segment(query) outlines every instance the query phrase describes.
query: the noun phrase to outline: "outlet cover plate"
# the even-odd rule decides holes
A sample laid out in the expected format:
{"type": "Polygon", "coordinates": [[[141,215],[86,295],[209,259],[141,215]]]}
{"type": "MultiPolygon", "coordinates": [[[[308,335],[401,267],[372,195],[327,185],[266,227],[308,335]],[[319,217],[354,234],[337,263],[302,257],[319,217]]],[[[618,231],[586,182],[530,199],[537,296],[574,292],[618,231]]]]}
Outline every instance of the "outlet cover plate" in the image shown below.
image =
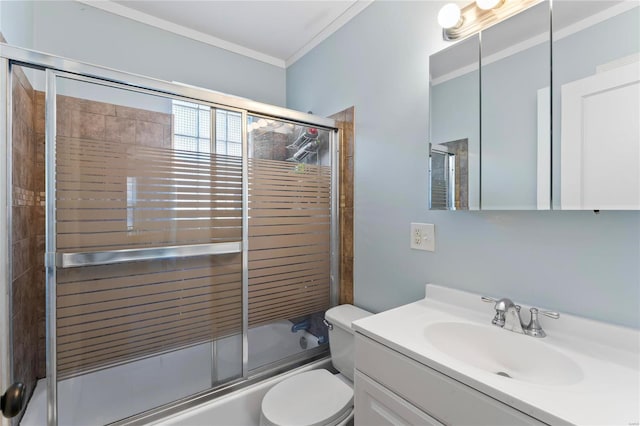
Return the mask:
{"type": "Polygon", "coordinates": [[[411,234],[410,247],[413,249],[435,252],[435,224],[415,223],[411,223],[411,234]]]}

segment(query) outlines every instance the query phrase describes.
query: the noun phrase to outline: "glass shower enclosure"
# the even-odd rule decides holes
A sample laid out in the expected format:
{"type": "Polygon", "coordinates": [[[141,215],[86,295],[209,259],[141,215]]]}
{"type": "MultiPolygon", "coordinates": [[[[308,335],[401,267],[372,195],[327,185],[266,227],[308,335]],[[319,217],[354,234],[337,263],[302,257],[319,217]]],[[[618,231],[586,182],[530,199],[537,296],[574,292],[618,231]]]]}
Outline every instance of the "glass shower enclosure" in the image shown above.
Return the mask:
{"type": "MultiPolygon", "coordinates": [[[[333,121],[219,94],[89,66],[2,45],[2,71],[11,80],[15,64],[38,69],[32,85],[35,115],[44,117],[43,172],[46,176],[42,202],[45,214],[44,274],[46,285],[46,378],[38,384],[28,383],[28,392],[35,394],[28,410],[40,410],[40,418],[28,412],[23,419],[46,418],[49,425],[123,424],[166,409],[206,399],[287,366],[326,355],[328,339],[322,323],[323,312],[336,302],[337,135],[333,121]],[[46,389],[46,398],[33,393],[38,386],[46,389]]],[[[7,108],[15,121],[20,108],[7,108]]]]}

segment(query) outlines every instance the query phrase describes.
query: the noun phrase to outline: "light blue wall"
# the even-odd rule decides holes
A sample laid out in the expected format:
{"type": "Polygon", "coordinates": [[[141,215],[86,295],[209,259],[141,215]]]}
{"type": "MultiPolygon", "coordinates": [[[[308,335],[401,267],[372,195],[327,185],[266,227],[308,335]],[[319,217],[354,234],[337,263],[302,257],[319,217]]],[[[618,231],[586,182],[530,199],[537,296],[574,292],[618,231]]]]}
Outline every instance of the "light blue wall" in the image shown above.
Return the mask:
{"type": "Polygon", "coordinates": [[[32,29],[33,17],[33,3],[28,1],[0,1],[0,30],[7,42],[13,44],[21,46],[31,46],[33,43],[33,33],[32,29]]]}
{"type": "MultiPolygon", "coordinates": [[[[170,81],[177,81],[280,106],[285,105],[285,69],[262,62],[125,18],[73,1],[37,1],[29,2],[33,15],[31,23],[25,23],[31,27],[32,35],[13,37],[15,25],[7,25],[8,32],[5,36],[11,44],[94,64],[170,81]]],[[[18,17],[23,21],[24,7],[19,7],[12,2],[2,1],[2,22],[11,21],[18,17]]]]}
{"type": "Polygon", "coordinates": [[[424,296],[424,284],[430,282],[494,296],[509,296],[516,300],[587,317],[640,328],[640,212],[528,212],[427,212],[427,178],[428,56],[444,46],[435,18],[441,2],[380,2],[373,4],[287,70],[287,107],[328,116],[353,104],[356,108],[355,187],[355,303],[363,307],[379,311],[419,299],[424,296]],[[436,224],[436,253],[409,250],[409,222],[427,222],[436,224]]]}

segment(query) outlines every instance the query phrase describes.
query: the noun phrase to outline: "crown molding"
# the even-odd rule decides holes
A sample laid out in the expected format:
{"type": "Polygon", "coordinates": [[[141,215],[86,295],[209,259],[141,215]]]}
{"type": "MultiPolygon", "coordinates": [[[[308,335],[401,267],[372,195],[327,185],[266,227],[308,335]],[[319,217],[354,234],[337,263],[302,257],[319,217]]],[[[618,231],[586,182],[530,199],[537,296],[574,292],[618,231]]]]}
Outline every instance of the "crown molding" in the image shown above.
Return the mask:
{"type": "Polygon", "coordinates": [[[272,65],[282,68],[286,68],[286,64],[284,60],[207,34],[168,21],[136,10],[108,0],[74,0],[80,3],[151,26],[185,37],[219,48],[238,54],[272,65]]]}
{"type": "Polygon", "coordinates": [[[285,67],[288,67],[294,63],[333,34],[357,15],[373,3],[374,0],[356,0],[352,5],[301,48],[286,60],[285,67]]]}

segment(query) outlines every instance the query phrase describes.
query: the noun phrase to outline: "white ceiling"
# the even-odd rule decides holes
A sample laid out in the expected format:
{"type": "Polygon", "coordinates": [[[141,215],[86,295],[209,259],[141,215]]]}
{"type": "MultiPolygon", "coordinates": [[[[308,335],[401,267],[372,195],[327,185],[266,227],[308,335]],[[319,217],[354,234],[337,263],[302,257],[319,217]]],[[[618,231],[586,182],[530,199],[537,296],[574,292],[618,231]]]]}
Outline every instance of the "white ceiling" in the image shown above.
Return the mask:
{"type": "Polygon", "coordinates": [[[294,62],[334,32],[369,5],[373,0],[334,0],[276,1],[272,0],[194,1],[190,0],[120,1],[103,1],[77,0],[95,7],[201,41],[278,66],[285,67],[294,62]]]}

